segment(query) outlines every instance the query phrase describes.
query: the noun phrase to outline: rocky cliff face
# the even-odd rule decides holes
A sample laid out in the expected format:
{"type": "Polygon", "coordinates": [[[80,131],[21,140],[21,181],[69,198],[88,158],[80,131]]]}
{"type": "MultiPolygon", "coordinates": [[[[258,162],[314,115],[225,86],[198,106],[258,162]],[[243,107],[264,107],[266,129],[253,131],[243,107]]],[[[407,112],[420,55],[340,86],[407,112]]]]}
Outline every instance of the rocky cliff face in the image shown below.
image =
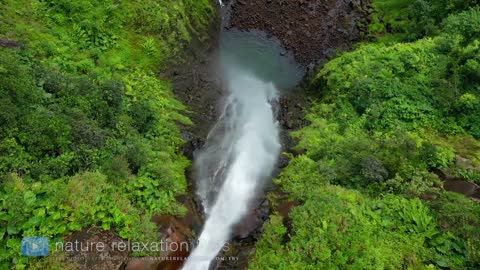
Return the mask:
{"type": "Polygon", "coordinates": [[[337,51],[347,49],[352,43],[361,39],[362,33],[366,31],[368,16],[371,10],[368,4],[369,0],[231,0],[231,19],[227,27],[233,27],[242,30],[257,29],[268,33],[281,40],[285,48],[293,52],[299,62],[312,68],[324,63],[326,59],[337,51]]]}
{"type": "MultiPolygon", "coordinates": [[[[222,27],[243,30],[260,30],[280,40],[284,47],[293,53],[297,61],[312,71],[325,63],[327,59],[337,52],[347,49],[355,42],[360,40],[367,29],[369,15],[372,11],[368,4],[371,0],[223,0],[224,7],[223,11],[224,21],[222,27]]],[[[174,90],[178,98],[183,101],[192,112],[190,116],[196,125],[188,129],[186,152],[187,156],[192,157],[192,152],[202,145],[202,141],[205,137],[218,116],[219,107],[219,101],[222,97],[222,87],[220,78],[216,69],[218,36],[221,23],[219,18],[211,26],[207,40],[193,44],[190,50],[187,65],[180,65],[169,69],[170,74],[163,74],[174,80],[174,90]]],[[[299,122],[296,116],[301,110],[304,97],[295,97],[299,93],[282,98],[279,119],[284,129],[289,130],[298,128],[299,122]]],[[[218,1],[212,1],[217,5],[218,1]]]]}
{"type": "MultiPolygon", "coordinates": [[[[223,0],[225,7],[221,13],[224,17],[224,21],[217,20],[212,26],[208,39],[193,45],[185,65],[180,65],[170,68],[169,73],[163,75],[173,80],[175,95],[192,111],[189,115],[195,124],[183,129],[186,142],[184,152],[190,159],[194,158],[196,151],[202,147],[208,133],[218,116],[224,94],[219,70],[217,69],[219,28],[223,26],[227,29],[234,28],[241,30],[259,30],[280,40],[285,49],[293,53],[298,62],[312,71],[325,63],[328,58],[337,52],[347,49],[356,41],[360,40],[365,29],[361,26],[367,21],[368,14],[367,0],[223,0]]],[[[245,269],[248,263],[248,259],[253,251],[256,239],[260,236],[261,226],[268,215],[270,206],[265,204],[266,200],[260,195],[257,202],[252,204],[249,214],[240,225],[235,228],[235,239],[230,244],[232,250],[222,255],[235,257],[239,260],[218,262],[217,269],[245,269]]],[[[294,143],[287,133],[306,124],[303,116],[304,110],[308,105],[308,98],[305,92],[300,88],[294,91],[286,91],[276,105],[279,122],[282,128],[281,136],[284,150],[288,152],[294,143]]],[[[281,156],[276,173],[288,164],[288,158],[281,156]]],[[[190,192],[194,194],[194,171],[189,172],[190,192]]],[[[198,205],[191,208],[202,212],[198,205]]],[[[275,190],[274,186],[270,185],[267,190],[275,190]]]]}

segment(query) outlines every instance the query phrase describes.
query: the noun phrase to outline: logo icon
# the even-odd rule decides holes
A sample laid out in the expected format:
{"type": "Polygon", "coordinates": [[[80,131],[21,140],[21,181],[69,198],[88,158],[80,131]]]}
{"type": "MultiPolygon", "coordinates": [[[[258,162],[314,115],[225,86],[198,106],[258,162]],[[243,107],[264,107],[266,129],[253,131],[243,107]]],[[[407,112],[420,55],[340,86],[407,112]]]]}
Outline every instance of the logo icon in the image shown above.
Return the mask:
{"type": "Polygon", "coordinates": [[[49,241],[47,237],[35,236],[33,237],[24,237],[21,242],[21,251],[23,256],[35,257],[46,256],[49,254],[49,241]]]}

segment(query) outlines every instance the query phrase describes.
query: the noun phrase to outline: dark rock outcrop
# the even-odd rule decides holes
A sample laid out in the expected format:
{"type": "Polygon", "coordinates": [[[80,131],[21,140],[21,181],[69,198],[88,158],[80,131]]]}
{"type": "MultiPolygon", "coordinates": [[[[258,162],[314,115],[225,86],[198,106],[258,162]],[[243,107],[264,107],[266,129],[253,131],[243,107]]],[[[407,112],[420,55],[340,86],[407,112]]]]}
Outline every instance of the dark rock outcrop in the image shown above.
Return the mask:
{"type": "Polygon", "coordinates": [[[355,42],[360,40],[363,33],[367,31],[368,15],[373,11],[368,7],[369,0],[246,0],[232,1],[231,23],[226,27],[232,27],[244,30],[257,29],[268,33],[279,39],[284,45],[286,49],[293,52],[299,62],[307,66],[313,67],[323,63],[338,51],[346,49],[355,42]]]}
{"type": "Polygon", "coordinates": [[[19,43],[14,41],[3,39],[0,38],[0,47],[13,48],[19,48],[22,46],[19,43]]]}
{"type": "Polygon", "coordinates": [[[67,261],[76,263],[79,270],[102,269],[106,269],[117,270],[124,269],[130,253],[128,249],[124,249],[122,245],[128,245],[127,241],[121,238],[112,232],[93,229],[88,230],[86,229],[75,233],[67,239],[63,246],[63,249],[66,253],[66,257],[67,261]]]}

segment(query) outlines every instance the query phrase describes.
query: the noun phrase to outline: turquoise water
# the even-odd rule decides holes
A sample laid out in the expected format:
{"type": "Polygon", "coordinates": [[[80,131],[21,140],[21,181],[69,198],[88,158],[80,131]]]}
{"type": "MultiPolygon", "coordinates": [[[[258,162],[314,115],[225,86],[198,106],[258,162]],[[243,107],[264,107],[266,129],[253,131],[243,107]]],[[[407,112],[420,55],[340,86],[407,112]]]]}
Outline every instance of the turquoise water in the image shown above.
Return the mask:
{"type": "Polygon", "coordinates": [[[234,30],[221,33],[220,43],[221,65],[225,71],[233,64],[241,68],[254,74],[258,78],[266,82],[272,82],[278,89],[286,89],[293,88],[303,77],[306,71],[303,67],[296,63],[292,54],[283,49],[279,41],[273,38],[268,38],[265,33],[258,31],[243,32],[234,30]]]}

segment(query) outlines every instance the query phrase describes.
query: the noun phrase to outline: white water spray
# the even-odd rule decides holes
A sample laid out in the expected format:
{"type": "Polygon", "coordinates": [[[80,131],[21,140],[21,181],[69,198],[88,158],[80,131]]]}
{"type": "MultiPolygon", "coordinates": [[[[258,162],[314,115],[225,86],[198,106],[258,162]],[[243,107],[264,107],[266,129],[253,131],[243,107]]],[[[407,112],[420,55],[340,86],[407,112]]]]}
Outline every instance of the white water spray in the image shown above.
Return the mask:
{"type": "Polygon", "coordinates": [[[284,89],[291,89],[303,78],[304,71],[295,61],[292,55],[284,50],[278,40],[270,38],[263,32],[253,31],[246,32],[231,30],[221,32],[220,45],[220,69],[228,92],[224,107],[218,121],[209,134],[206,143],[199,154],[195,156],[195,170],[197,174],[197,191],[206,215],[206,221],[197,246],[184,265],[184,270],[206,270],[213,266],[212,262],[232,236],[232,231],[254,206],[252,201],[262,192],[264,185],[272,175],[281,148],[279,136],[279,128],[274,111],[278,96],[277,87],[284,89]]]}
{"type": "MultiPolygon", "coordinates": [[[[204,203],[208,217],[199,240],[199,244],[189,258],[183,269],[187,270],[198,269],[204,270],[208,269],[211,262],[230,238],[232,229],[248,211],[250,202],[255,196],[257,191],[271,174],[278,157],[281,146],[279,140],[279,131],[272,107],[272,101],[277,97],[277,92],[272,83],[262,81],[253,74],[237,68],[229,67],[226,74],[230,95],[224,112],[217,125],[223,126],[223,137],[218,144],[212,144],[199,156],[200,164],[206,164],[205,159],[211,158],[213,153],[217,152],[221,158],[217,160],[216,168],[212,168],[213,179],[224,176],[225,180],[218,192],[215,202],[204,203]]],[[[205,185],[199,189],[199,193],[206,201],[208,197],[208,187],[221,181],[202,181],[205,185]]]]}

